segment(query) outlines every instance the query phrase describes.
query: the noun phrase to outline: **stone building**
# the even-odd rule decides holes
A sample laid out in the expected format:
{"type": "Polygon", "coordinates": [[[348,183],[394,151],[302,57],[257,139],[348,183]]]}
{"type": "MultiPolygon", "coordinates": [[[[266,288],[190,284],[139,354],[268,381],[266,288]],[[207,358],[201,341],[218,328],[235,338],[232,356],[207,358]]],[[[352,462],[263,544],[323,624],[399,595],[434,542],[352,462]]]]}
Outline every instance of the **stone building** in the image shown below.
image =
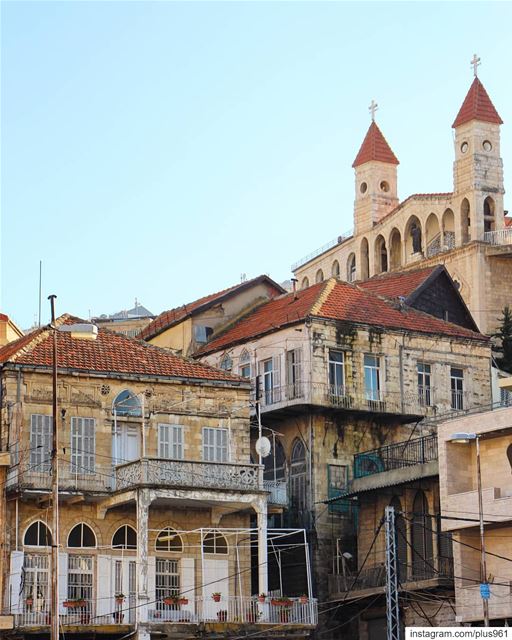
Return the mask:
{"type": "Polygon", "coordinates": [[[24,335],[23,332],[7,315],[0,313],[0,346],[4,345],[24,335]]]}
{"type": "Polygon", "coordinates": [[[371,124],[353,164],[355,177],[354,229],[345,233],[292,265],[292,270],[303,288],[332,276],[351,282],[386,272],[444,264],[455,281],[480,330],[491,334],[496,328],[501,311],[512,298],[512,218],[506,216],[503,201],[504,189],[502,160],[500,154],[500,127],[502,121],[477,75],[453,123],[455,156],[453,175],[453,191],[449,193],[414,194],[401,201],[398,196],[397,177],[398,161],[375,121],[371,124]]]}
{"type": "Polygon", "coordinates": [[[123,310],[109,315],[103,314],[90,320],[97,326],[108,329],[117,333],[121,333],[129,337],[135,337],[155,319],[155,315],[136,300],[133,308],[127,310],[123,310]]]}
{"type": "MultiPolygon", "coordinates": [[[[293,628],[293,638],[308,636],[316,621],[316,601],[289,590],[285,604],[267,597],[258,602],[257,593],[267,593],[268,542],[287,567],[287,532],[267,530],[268,492],[263,485],[262,468],[250,461],[249,384],[235,375],[101,328],[95,341],[74,340],[69,330],[75,319],[63,315],[57,322],[58,364],[58,450],[60,519],[58,536],[52,529],[51,484],[52,374],[52,329],[41,328],[0,349],[1,407],[1,451],[10,453],[10,467],[1,493],[7,500],[1,535],[3,546],[3,612],[12,622],[14,638],[48,637],[50,620],[50,545],[59,544],[59,617],[65,637],[88,637],[189,638],[259,630],[271,638],[278,627],[281,639],[293,628]]],[[[305,545],[294,544],[302,549],[302,563],[308,561],[305,545]]]]}
{"type": "MultiPolygon", "coordinates": [[[[344,598],[338,576],[357,567],[356,556],[362,559],[368,550],[367,540],[361,533],[372,526],[389,494],[382,490],[374,500],[370,493],[359,508],[354,500],[328,500],[346,495],[352,479],[371,474],[378,461],[370,456],[356,457],[359,452],[389,447],[419,434],[414,425],[425,419],[490,403],[490,348],[488,339],[473,330],[474,326],[456,290],[452,310],[459,300],[460,321],[469,323],[470,328],[450,323],[409,307],[403,300],[387,299],[367,289],[332,278],[328,280],[266,302],[201,348],[195,355],[203,361],[251,380],[255,389],[255,407],[259,406],[263,431],[272,442],[272,454],[264,460],[266,481],[275,483],[276,492],[284,484],[289,506],[273,517],[276,522],[308,528],[316,591],[320,601],[344,598]],[[353,560],[345,566],[343,553],[348,553],[353,560]]],[[[410,295],[429,279],[424,273],[416,278],[416,285],[394,282],[387,290],[410,295]]],[[[422,489],[438,504],[436,481],[427,480],[422,489]]],[[[371,558],[377,565],[383,559],[371,558]]],[[[449,279],[444,294],[450,291],[449,279]]]]}
{"type": "MultiPolygon", "coordinates": [[[[453,537],[453,546],[455,585],[455,606],[458,619],[473,626],[480,626],[484,619],[482,598],[480,592],[480,582],[490,582],[490,592],[488,601],[490,626],[509,626],[509,621],[512,616],[512,597],[510,587],[512,576],[512,557],[510,541],[512,537],[512,481],[511,476],[512,454],[512,406],[451,419],[439,425],[439,472],[443,535],[453,537]],[[481,466],[482,508],[484,519],[484,535],[486,566],[486,576],[481,575],[481,548],[479,526],[478,474],[476,453],[477,439],[479,443],[481,466]],[[463,438],[464,433],[470,437],[463,438]]],[[[501,381],[502,388],[512,391],[512,378],[501,381]]]]}

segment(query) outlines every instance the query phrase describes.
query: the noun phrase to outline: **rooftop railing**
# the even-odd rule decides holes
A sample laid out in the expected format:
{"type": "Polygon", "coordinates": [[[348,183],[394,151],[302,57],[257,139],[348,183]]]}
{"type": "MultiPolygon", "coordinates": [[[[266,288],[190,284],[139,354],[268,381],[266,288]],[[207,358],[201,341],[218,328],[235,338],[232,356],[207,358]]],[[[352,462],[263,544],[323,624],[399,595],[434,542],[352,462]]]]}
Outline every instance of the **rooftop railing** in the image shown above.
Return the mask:
{"type": "Polygon", "coordinates": [[[484,242],[488,243],[492,245],[512,245],[512,228],[504,228],[504,229],[486,232],[484,234],[484,242]]]}
{"type": "Polygon", "coordinates": [[[319,248],[292,264],[291,269],[292,272],[301,266],[305,264],[311,260],[353,236],[353,229],[351,229],[338,236],[319,248]]]}

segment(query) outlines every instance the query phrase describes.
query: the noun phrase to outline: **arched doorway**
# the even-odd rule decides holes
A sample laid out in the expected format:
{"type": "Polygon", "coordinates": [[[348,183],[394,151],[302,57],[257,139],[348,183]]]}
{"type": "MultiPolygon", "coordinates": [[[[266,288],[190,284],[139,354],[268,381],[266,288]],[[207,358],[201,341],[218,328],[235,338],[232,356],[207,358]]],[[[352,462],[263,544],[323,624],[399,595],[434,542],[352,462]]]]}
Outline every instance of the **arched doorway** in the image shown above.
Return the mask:
{"type": "Polygon", "coordinates": [[[399,269],[402,265],[402,243],[400,231],[395,227],[391,232],[389,239],[390,263],[390,269],[393,270],[399,269]]]}
{"type": "Polygon", "coordinates": [[[428,217],[425,224],[426,246],[426,255],[429,257],[436,255],[441,251],[441,232],[438,218],[435,213],[431,213],[428,217]]]}
{"type": "Polygon", "coordinates": [[[362,238],[360,246],[360,279],[363,280],[367,279],[369,276],[369,250],[368,241],[366,238],[362,238]]]}
{"type": "Polygon", "coordinates": [[[292,448],[290,470],[290,492],[292,508],[298,511],[304,510],[307,506],[306,483],[306,475],[307,471],[306,454],[305,446],[301,440],[296,439],[292,448]]]}
{"type": "Polygon", "coordinates": [[[471,228],[470,209],[470,205],[468,199],[464,198],[461,204],[460,214],[461,224],[461,235],[462,243],[466,243],[470,241],[471,237],[471,228]]]}
{"type": "Polygon", "coordinates": [[[332,276],[339,279],[340,275],[340,266],[338,260],[334,260],[333,265],[332,263],[331,274],[332,276]]]}
{"type": "Polygon", "coordinates": [[[114,420],[112,436],[112,455],[114,464],[118,464],[139,458],[140,434],[140,428],[138,424],[131,419],[136,418],[142,418],[142,406],[139,398],[132,391],[125,389],[114,399],[112,412],[114,416],[114,420]]]}
{"type": "Polygon", "coordinates": [[[443,214],[442,220],[443,242],[443,250],[447,250],[451,249],[455,247],[455,227],[454,214],[452,210],[448,207],[443,214]]]}
{"type": "Polygon", "coordinates": [[[356,258],[355,253],[350,253],[347,262],[347,281],[350,282],[354,282],[356,279],[356,258]]]}
{"type": "Polygon", "coordinates": [[[378,235],[375,241],[374,250],[375,269],[376,273],[382,273],[388,271],[388,257],[386,243],[384,238],[382,235],[378,235]]]}
{"type": "Polygon", "coordinates": [[[413,255],[422,253],[424,244],[422,226],[420,220],[414,215],[408,219],[404,232],[404,239],[407,259],[413,255]]]}
{"type": "Polygon", "coordinates": [[[483,207],[484,219],[484,232],[495,231],[495,205],[494,201],[492,197],[489,196],[485,198],[483,207]]]}

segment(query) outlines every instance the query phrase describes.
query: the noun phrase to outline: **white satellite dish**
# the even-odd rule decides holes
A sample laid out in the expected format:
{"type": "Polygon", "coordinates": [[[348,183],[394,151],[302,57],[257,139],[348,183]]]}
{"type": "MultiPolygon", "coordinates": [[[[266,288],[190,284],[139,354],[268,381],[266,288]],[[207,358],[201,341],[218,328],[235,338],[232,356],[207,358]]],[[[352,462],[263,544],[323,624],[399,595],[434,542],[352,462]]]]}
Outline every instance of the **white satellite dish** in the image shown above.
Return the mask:
{"type": "Polygon", "coordinates": [[[255,448],[257,453],[263,458],[267,457],[271,451],[271,442],[267,437],[263,436],[256,441],[255,448]]]}

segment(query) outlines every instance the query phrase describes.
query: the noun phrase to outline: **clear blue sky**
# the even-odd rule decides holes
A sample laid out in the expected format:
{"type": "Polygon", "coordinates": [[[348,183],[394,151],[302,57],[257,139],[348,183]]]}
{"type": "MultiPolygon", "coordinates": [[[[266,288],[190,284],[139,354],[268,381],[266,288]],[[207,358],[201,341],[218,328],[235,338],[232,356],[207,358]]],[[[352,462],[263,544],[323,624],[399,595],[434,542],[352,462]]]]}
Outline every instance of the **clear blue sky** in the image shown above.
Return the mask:
{"type": "MultiPolygon", "coordinates": [[[[188,2],[2,2],[1,137],[2,288],[1,309],[26,328],[37,316],[39,259],[43,259],[43,295],[58,294],[58,312],[68,311],[84,317],[129,308],[136,298],[155,313],[239,282],[241,272],[250,277],[266,272],[279,282],[290,277],[290,264],[352,226],[353,188],[352,162],[369,124],[368,104],[373,97],[380,104],[377,120],[399,160],[399,194],[402,199],[411,193],[452,190],[452,122],[473,79],[469,62],[475,51],[482,59],[479,75],[505,123],[501,133],[508,207],[512,208],[512,50],[511,45],[512,3],[454,3],[188,2]]],[[[48,316],[45,300],[43,320],[48,316]]]]}

